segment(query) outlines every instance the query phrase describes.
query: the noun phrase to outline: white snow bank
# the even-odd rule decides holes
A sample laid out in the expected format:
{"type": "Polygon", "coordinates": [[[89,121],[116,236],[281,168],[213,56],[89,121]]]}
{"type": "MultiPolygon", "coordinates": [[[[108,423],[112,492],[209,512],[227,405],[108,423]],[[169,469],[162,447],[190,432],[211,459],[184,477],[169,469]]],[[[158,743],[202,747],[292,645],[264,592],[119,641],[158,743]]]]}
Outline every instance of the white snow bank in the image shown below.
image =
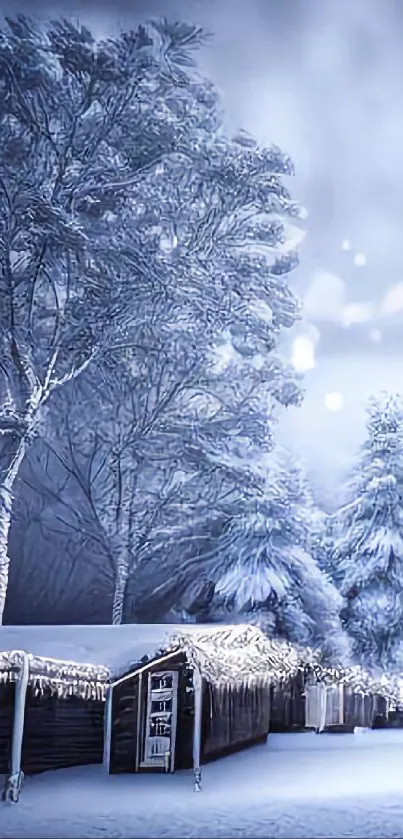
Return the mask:
{"type": "MultiPolygon", "coordinates": [[[[106,775],[101,767],[86,767],[49,773],[26,779],[19,805],[0,804],[1,839],[36,837],[63,839],[83,837],[184,837],[226,837],[284,837],[304,839],[343,837],[401,837],[403,833],[403,779],[401,771],[403,744],[401,732],[394,732],[388,744],[382,741],[383,732],[372,732],[373,749],[334,748],[334,735],[303,736],[306,743],[312,738],[313,749],[290,748],[302,738],[292,734],[270,735],[266,744],[220,760],[203,768],[203,792],[197,796],[193,791],[192,772],[179,772],[172,775],[106,775]],[[284,750],[280,743],[288,744],[284,750]]],[[[363,742],[366,738],[350,736],[353,743],[363,742]]]]}
{"type": "Polygon", "coordinates": [[[403,729],[378,729],[356,728],[354,734],[338,733],[325,733],[317,734],[313,731],[289,732],[282,734],[270,734],[268,745],[271,751],[318,751],[340,750],[344,751],[368,749],[377,749],[390,746],[399,747],[402,751],[403,759],[403,729]]]}

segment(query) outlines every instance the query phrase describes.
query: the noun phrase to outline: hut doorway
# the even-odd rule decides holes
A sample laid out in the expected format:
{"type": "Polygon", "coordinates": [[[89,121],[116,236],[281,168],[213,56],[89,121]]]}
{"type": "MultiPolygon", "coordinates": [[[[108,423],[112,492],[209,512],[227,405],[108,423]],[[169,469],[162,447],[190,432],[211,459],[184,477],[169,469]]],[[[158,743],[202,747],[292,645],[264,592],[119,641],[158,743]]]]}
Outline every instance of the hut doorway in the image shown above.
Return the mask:
{"type": "Polygon", "coordinates": [[[148,673],[147,700],[146,718],[143,757],[140,763],[141,768],[160,768],[167,772],[174,772],[178,703],[178,671],[167,671],[148,673]]]}

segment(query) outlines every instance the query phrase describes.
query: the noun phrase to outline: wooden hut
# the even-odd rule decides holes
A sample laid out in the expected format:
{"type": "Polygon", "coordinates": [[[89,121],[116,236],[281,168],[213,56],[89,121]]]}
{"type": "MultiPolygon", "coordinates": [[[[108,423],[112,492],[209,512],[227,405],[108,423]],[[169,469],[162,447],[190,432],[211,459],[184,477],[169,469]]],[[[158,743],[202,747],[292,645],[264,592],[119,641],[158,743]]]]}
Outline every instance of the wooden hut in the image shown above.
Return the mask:
{"type": "Polygon", "coordinates": [[[8,776],[5,795],[17,801],[23,776],[51,769],[104,761],[108,771],[168,771],[193,766],[198,789],[201,763],[266,738],[270,719],[270,686],[295,675],[298,669],[297,655],[289,645],[269,641],[257,628],[245,626],[169,625],[164,624],[97,627],[3,627],[1,639],[9,651],[1,653],[2,688],[5,697],[0,724],[2,751],[2,769],[8,776]]]}
{"type": "Polygon", "coordinates": [[[270,686],[295,675],[298,669],[297,655],[289,645],[269,641],[258,628],[243,625],[227,626],[186,625],[168,633],[165,642],[147,662],[133,666],[111,684],[107,704],[107,733],[105,745],[105,764],[110,772],[172,772],[179,768],[194,768],[196,790],[200,785],[201,765],[210,760],[266,739],[270,726],[270,686]]]}
{"type": "Polygon", "coordinates": [[[2,627],[1,640],[6,650],[0,653],[0,772],[7,773],[6,796],[17,801],[24,773],[31,774],[55,768],[103,762],[108,772],[169,772],[194,766],[195,790],[200,788],[201,764],[260,741],[264,741],[270,730],[291,730],[304,725],[320,731],[355,724],[369,712],[364,703],[348,705],[346,690],[398,699],[398,689],[391,684],[377,683],[362,672],[325,669],[308,651],[297,650],[285,642],[271,641],[256,627],[241,625],[125,625],[119,626],[2,627]],[[282,697],[283,711],[276,710],[278,697],[282,697]],[[284,696],[290,700],[285,713],[284,696]]]}
{"type": "Polygon", "coordinates": [[[369,693],[364,693],[353,689],[344,683],[330,684],[321,682],[307,684],[305,691],[306,699],[306,727],[315,729],[319,733],[353,733],[355,728],[360,727],[370,728],[373,724],[375,710],[374,697],[369,693]]]}

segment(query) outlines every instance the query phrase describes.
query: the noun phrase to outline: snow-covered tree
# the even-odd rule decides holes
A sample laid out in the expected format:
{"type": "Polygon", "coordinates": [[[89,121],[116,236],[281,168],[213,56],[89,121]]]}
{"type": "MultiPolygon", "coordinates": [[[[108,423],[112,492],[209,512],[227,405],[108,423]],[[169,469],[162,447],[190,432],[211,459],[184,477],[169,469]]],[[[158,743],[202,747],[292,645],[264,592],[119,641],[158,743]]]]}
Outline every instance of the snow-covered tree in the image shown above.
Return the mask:
{"type": "Polygon", "coordinates": [[[324,513],[321,509],[316,509],[312,522],[310,541],[311,552],[322,571],[328,575],[336,583],[334,568],[333,550],[338,531],[338,523],[334,516],[324,513]]]}
{"type": "Polygon", "coordinates": [[[291,474],[285,468],[272,479],[262,501],[251,501],[237,512],[225,532],[228,547],[223,543],[215,573],[215,599],[229,612],[233,611],[260,623],[270,635],[277,635],[304,644],[320,645],[325,654],[339,658],[348,655],[348,647],[339,622],[340,598],[331,582],[321,571],[309,551],[310,529],[310,515],[297,490],[302,476],[293,467],[291,474]]]}
{"type": "Polygon", "coordinates": [[[302,525],[306,540],[303,545],[309,552],[313,531],[322,517],[315,504],[310,483],[307,476],[305,465],[295,452],[284,446],[277,446],[273,453],[273,463],[275,464],[274,475],[278,474],[280,481],[287,481],[287,496],[294,509],[296,514],[302,525]]]}
{"type": "MultiPolygon", "coordinates": [[[[339,615],[342,599],[328,577],[322,573],[309,551],[311,512],[311,498],[301,468],[284,452],[267,476],[261,481],[259,489],[247,497],[234,499],[223,511],[217,532],[205,551],[182,565],[180,572],[170,583],[180,606],[189,605],[194,609],[195,602],[209,607],[210,616],[217,620],[258,622],[270,636],[279,636],[294,641],[321,647],[324,653],[336,659],[346,659],[349,653],[349,645],[341,627],[339,615]]],[[[162,590],[167,593],[170,588],[166,583],[162,590]]]]}
{"type": "MultiPolygon", "coordinates": [[[[163,347],[169,372],[162,389],[192,405],[194,417],[182,436],[195,462],[203,456],[212,474],[231,472],[230,440],[235,428],[259,447],[269,439],[266,411],[268,399],[285,404],[298,401],[300,392],[290,373],[273,353],[279,331],[294,324],[299,309],[284,277],[298,262],[289,245],[289,222],[299,214],[280,176],[292,174],[291,161],[276,148],[261,149],[244,133],[231,140],[224,136],[217,94],[212,86],[193,72],[191,52],[203,35],[196,27],[162,22],[143,26],[114,40],[96,42],[85,28],[61,21],[42,30],[20,17],[0,34],[1,98],[0,195],[0,254],[2,266],[0,321],[1,353],[0,426],[3,442],[0,505],[0,618],[7,590],[9,559],[7,550],[12,496],[20,464],[34,435],[46,429],[49,396],[106,355],[109,359],[129,347],[140,378],[146,356],[163,347]],[[237,391],[231,384],[229,371],[212,375],[214,349],[224,346],[239,359],[249,359],[249,377],[237,391]],[[174,369],[186,370],[179,384],[174,369]]],[[[170,439],[160,427],[160,443],[177,445],[177,429],[170,439]]]]}
{"type": "Polygon", "coordinates": [[[367,438],[361,450],[350,486],[350,500],[338,513],[338,525],[342,533],[335,541],[333,553],[333,573],[345,601],[341,617],[353,640],[355,654],[369,665],[387,667],[393,667],[395,652],[403,640],[403,405],[400,397],[384,393],[371,399],[368,406],[367,438]]]}
{"type": "MultiPolygon", "coordinates": [[[[157,528],[168,527],[182,512],[186,484],[193,479],[181,467],[182,442],[179,435],[175,453],[163,445],[162,435],[165,428],[168,437],[173,416],[180,422],[179,413],[175,414],[168,391],[159,377],[155,376],[155,359],[150,353],[144,361],[150,376],[136,377],[136,369],[120,367],[118,377],[104,374],[98,381],[87,374],[55,400],[52,415],[52,428],[48,433],[45,448],[32,466],[31,488],[36,487],[37,493],[53,497],[55,521],[50,525],[55,536],[61,527],[63,534],[80,534],[82,551],[90,553],[94,546],[99,550],[100,576],[113,591],[111,622],[118,624],[125,618],[125,602],[127,582],[156,551],[152,536],[157,528]],[[58,481],[50,479],[49,457],[57,467],[58,481]],[[158,385],[161,391],[156,400],[158,385]]],[[[201,479],[197,488],[198,495],[202,490],[201,479]]]]}
{"type": "MultiPolygon", "coordinates": [[[[231,389],[226,391],[224,371],[218,377],[215,362],[211,368],[193,361],[194,335],[190,346],[185,332],[180,341],[181,354],[167,355],[167,343],[156,343],[154,352],[145,353],[142,364],[124,361],[99,370],[95,377],[88,371],[54,400],[48,430],[45,457],[42,446],[30,480],[30,487],[53,498],[57,521],[51,527],[55,535],[62,524],[63,532],[81,533],[82,551],[98,545],[104,578],[110,580],[114,593],[112,615],[114,624],[123,619],[127,584],[140,567],[159,555],[165,565],[173,545],[181,566],[186,560],[189,547],[206,540],[205,522],[221,516],[230,502],[255,492],[259,481],[245,454],[257,456],[261,449],[248,438],[254,431],[254,417],[250,415],[254,387],[258,384],[252,375],[245,390],[244,368],[232,370],[231,389]],[[213,390],[223,396],[227,393],[225,424],[216,423],[220,409],[206,399],[213,390]],[[59,466],[57,484],[48,478],[55,470],[48,465],[49,456],[59,466]],[[203,400],[197,398],[200,381],[203,385],[203,400]],[[243,409],[241,394],[251,396],[243,409]],[[184,360],[190,362],[192,376],[184,365],[184,360]],[[185,524],[189,535],[182,536],[185,524]],[[232,445],[225,445],[227,434],[232,445]]],[[[135,582],[130,591],[136,591],[135,582]]]]}
{"type": "MultiPolygon", "coordinates": [[[[3,439],[0,499],[0,622],[2,617],[7,587],[9,560],[7,552],[13,491],[21,462],[43,416],[46,403],[57,388],[80,375],[98,355],[123,338],[127,321],[140,320],[144,306],[151,306],[164,285],[160,273],[163,263],[144,258],[143,241],[150,228],[133,205],[131,186],[175,148],[176,136],[197,124],[196,114],[173,120],[169,109],[160,107],[177,89],[176,103],[182,104],[183,96],[177,85],[185,53],[201,40],[198,29],[154,25],[110,41],[96,43],[89,32],[64,21],[42,29],[20,16],[0,33],[1,103],[0,184],[0,246],[1,274],[0,339],[1,343],[0,430],[3,439]],[[147,130],[154,121],[154,133],[147,130]]],[[[208,107],[200,106],[208,124],[208,107]]]]}

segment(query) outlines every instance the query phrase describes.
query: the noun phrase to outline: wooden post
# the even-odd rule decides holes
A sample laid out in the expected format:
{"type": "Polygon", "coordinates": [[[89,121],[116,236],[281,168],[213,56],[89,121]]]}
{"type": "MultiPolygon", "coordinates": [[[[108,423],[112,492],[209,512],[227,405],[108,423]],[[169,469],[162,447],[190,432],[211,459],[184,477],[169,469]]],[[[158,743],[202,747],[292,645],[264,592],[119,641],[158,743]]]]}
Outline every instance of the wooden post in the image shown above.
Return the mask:
{"type": "Polygon", "coordinates": [[[194,718],[193,741],[193,758],[194,780],[194,791],[197,792],[201,791],[201,741],[202,719],[202,698],[203,680],[199,670],[195,665],[193,672],[194,704],[194,718]]]}
{"type": "Polygon", "coordinates": [[[21,667],[19,677],[15,684],[15,695],[12,739],[11,772],[7,780],[3,798],[14,802],[18,802],[22,784],[24,778],[24,774],[21,768],[21,761],[25,714],[26,696],[29,678],[29,661],[27,652],[20,652],[21,660],[21,667]]]}
{"type": "Polygon", "coordinates": [[[107,772],[110,773],[110,759],[111,747],[112,725],[112,707],[113,687],[109,686],[107,690],[104,713],[104,740],[103,761],[103,765],[107,772]]]}
{"type": "Polygon", "coordinates": [[[343,725],[345,723],[344,704],[344,684],[340,682],[339,687],[339,724],[343,725]]]}
{"type": "Polygon", "coordinates": [[[318,729],[319,733],[323,731],[326,725],[327,701],[327,687],[324,683],[319,683],[320,687],[320,695],[318,729]]]}
{"type": "Polygon", "coordinates": [[[135,748],[136,746],[135,761],[135,771],[138,772],[140,763],[141,732],[141,722],[143,710],[142,705],[142,672],[140,672],[138,679],[138,699],[137,710],[136,733],[136,741],[135,748]]]}

